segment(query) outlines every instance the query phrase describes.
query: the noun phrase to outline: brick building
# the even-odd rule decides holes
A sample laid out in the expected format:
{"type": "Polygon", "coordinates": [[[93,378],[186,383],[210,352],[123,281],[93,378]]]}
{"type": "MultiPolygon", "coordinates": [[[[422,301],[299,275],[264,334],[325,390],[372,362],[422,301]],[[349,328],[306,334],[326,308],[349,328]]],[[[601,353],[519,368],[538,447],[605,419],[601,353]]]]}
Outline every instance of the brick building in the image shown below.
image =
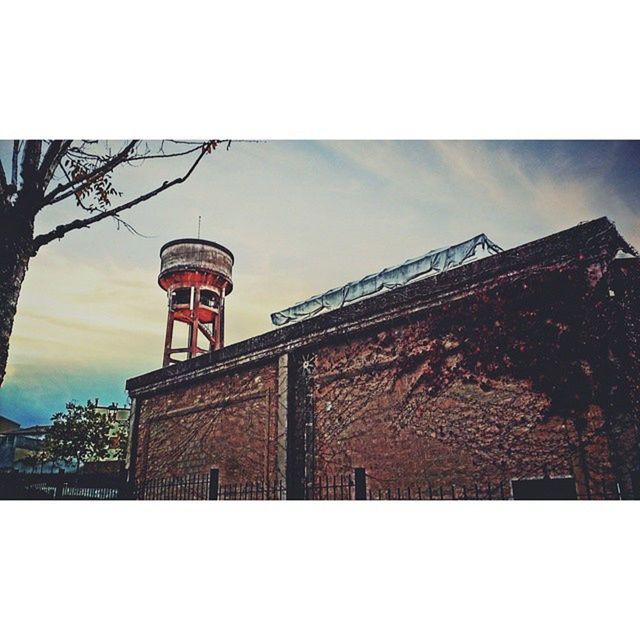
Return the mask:
{"type": "Polygon", "coordinates": [[[617,485],[624,496],[632,496],[640,466],[638,434],[640,397],[638,355],[640,261],[609,220],[601,218],[533,242],[412,283],[127,381],[133,409],[129,476],[138,481],[203,472],[218,466],[222,483],[285,481],[289,498],[309,496],[317,479],[365,467],[370,488],[381,488],[431,483],[471,487],[480,480],[506,483],[539,478],[570,479],[579,497],[593,497],[604,483],[617,485]]]}

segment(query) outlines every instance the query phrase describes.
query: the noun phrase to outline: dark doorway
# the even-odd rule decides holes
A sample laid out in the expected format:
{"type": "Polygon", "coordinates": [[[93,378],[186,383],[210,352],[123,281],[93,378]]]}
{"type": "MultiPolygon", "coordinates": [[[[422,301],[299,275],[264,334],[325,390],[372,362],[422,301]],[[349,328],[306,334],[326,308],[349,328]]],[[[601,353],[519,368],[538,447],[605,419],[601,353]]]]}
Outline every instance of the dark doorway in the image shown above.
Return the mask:
{"type": "Polygon", "coordinates": [[[515,500],[577,500],[576,486],[573,478],[563,478],[561,479],[546,479],[524,480],[516,480],[512,481],[512,486],[513,496],[515,500]]]}

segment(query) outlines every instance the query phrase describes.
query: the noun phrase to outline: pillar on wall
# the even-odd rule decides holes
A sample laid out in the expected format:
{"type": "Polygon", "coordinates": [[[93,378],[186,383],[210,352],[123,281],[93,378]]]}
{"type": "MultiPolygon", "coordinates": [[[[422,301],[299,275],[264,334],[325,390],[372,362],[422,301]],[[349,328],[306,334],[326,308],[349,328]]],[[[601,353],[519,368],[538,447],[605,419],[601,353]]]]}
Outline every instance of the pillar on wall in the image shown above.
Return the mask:
{"type": "Polygon", "coordinates": [[[619,391],[615,394],[611,394],[612,404],[608,409],[609,419],[612,423],[612,433],[616,455],[618,481],[621,486],[623,497],[633,497],[635,493],[633,485],[633,476],[640,468],[640,325],[639,319],[640,314],[640,257],[619,250],[611,265],[609,298],[613,303],[615,311],[615,328],[609,335],[609,344],[610,352],[613,356],[614,370],[610,380],[619,391]],[[629,405],[618,409],[617,404],[629,405]]]}
{"type": "Polygon", "coordinates": [[[308,497],[313,485],[315,457],[315,438],[313,406],[311,390],[311,380],[313,369],[314,356],[311,352],[295,351],[288,355],[287,380],[287,451],[286,461],[287,495],[288,499],[304,499],[308,497]]]}
{"type": "Polygon", "coordinates": [[[129,440],[127,450],[126,464],[127,474],[127,480],[130,484],[135,482],[135,470],[138,447],[138,429],[141,401],[136,398],[132,398],[131,403],[131,407],[129,421],[129,440]]]}
{"type": "Polygon", "coordinates": [[[276,482],[282,481],[286,483],[287,457],[287,428],[288,406],[288,354],[283,354],[278,358],[277,381],[277,405],[276,428],[276,482]]]}

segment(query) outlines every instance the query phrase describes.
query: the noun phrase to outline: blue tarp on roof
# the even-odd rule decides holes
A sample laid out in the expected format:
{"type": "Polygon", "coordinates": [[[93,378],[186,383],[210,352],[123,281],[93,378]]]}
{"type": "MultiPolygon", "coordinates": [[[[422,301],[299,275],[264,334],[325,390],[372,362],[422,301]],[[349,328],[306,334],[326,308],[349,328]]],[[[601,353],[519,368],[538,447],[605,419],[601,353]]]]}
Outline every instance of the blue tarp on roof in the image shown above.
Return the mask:
{"type": "Polygon", "coordinates": [[[369,275],[296,304],[284,310],[271,314],[272,323],[279,326],[312,316],[322,311],[336,309],[367,296],[404,285],[416,278],[454,268],[473,258],[482,257],[500,252],[501,248],[493,242],[483,233],[462,243],[448,247],[433,250],[419,257],[408,260],[400,265],[385,269],[375,274],[369,275]],[[478,255],[479,248],[485,256],[478,255]]]}

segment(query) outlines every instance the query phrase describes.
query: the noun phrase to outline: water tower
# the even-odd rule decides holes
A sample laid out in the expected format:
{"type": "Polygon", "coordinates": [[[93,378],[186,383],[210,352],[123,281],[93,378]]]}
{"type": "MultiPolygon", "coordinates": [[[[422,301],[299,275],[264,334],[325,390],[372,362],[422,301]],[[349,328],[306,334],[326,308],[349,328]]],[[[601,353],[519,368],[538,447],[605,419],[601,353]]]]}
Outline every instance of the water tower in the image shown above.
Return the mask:
{"type": "Polygon", "coordinates": [[[167,243],[160,249],[161,267],[158,283],[168,294],[168,313],[163,362],[163,366],[191,358],[203,353],[219,349],[224,345],[224,310],[225,298],[232,290],[232,268],[234,260],[233,254],[226,247],[211,241],[199,239],[178,239],[167,243]],[[179,328],[183,334],[182,340],[177,334],[179,328]],[[182,344],[174,345],[180,339],[182,344]]]}

